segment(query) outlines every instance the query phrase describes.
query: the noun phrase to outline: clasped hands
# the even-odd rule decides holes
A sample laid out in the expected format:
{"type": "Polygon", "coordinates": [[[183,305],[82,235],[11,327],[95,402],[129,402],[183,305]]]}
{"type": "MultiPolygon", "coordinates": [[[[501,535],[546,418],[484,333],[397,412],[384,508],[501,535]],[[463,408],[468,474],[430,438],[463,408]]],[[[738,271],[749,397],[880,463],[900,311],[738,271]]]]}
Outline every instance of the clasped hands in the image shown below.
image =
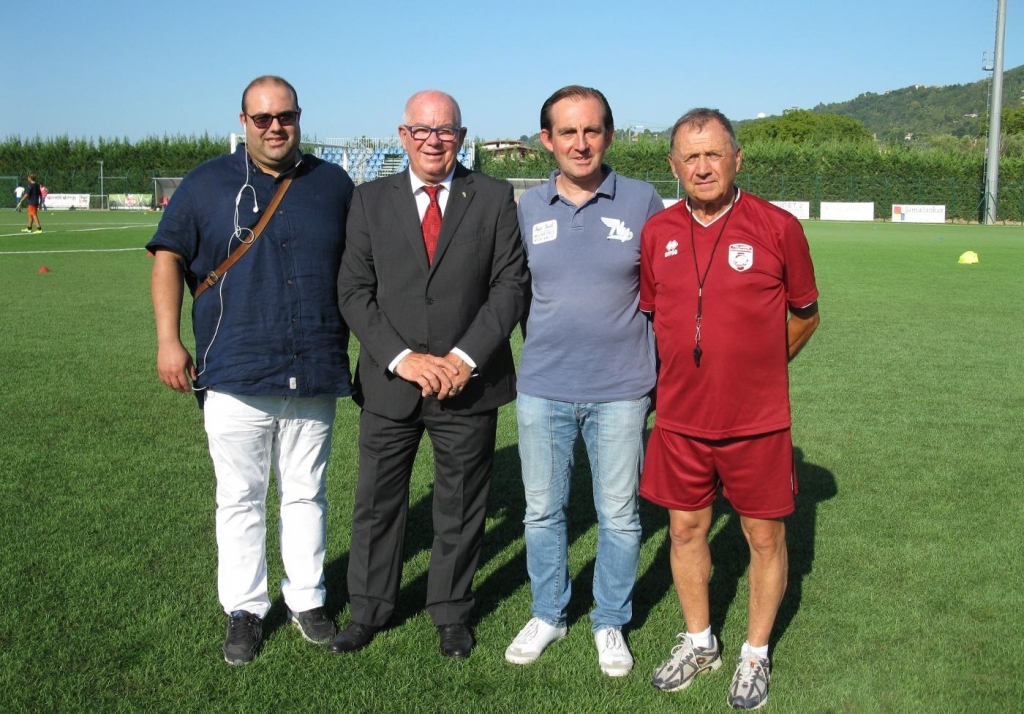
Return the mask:
{"type": "Polygon", "coordinates": [[[421,396],[425,397],[435,395],[438,400],[454,397],[461,393],[471,377],[472,368],[454,352],[442,357],[421,353],[410,353],[403,358],[395,368],[395,374],[401,378],[418,385],[421,389],[421,396]]]}

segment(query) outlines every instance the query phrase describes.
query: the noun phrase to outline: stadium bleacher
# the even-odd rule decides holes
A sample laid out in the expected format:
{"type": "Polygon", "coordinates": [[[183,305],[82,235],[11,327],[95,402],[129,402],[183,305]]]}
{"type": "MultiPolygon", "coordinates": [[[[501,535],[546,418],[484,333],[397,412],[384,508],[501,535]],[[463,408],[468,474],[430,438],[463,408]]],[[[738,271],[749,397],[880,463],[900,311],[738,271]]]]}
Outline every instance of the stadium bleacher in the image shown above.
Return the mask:
{"type": "MultiPolygon", "coordinates": [[[[408,165],[408,157],[397,136],[388,138],[328,139],[314,145],[312,153],[322,159],[344,167],[356,184],[395,174],[406,169],[408,165]]],[[[475,148],[471,145],[464,145],[458,155],[459,162],[471,169],[475,163],[475,148]]]]}

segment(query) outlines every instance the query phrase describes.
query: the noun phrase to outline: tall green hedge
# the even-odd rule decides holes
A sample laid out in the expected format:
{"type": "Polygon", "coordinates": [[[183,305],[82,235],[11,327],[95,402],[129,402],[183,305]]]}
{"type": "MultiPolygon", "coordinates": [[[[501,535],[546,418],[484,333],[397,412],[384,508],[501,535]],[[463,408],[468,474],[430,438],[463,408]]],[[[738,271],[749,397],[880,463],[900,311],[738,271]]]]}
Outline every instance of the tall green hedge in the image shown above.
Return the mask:
{"type": "MultiPolygon", "coordinates": [[[[810,200],[812,217],[818,215],[820,201],[874,201],[877,217],[888,217],[891,203],[945,204],[950,219],[978,220],[983,201],[985,155],[983,146],[973,151],[910,147],[898,144],[879,147],[861,142],[795,143],[773,140],[751,142],[743,147],[744,161],[738,180],[741,187],[770,200],[810,200]]],[[[205,135],[201,137],[152,137],[133,143],[126,139],[71,139],[66,136],[47,139],[9,138],[0,144],[0,176],[13,176],[20,182],[33,171],[52,192],[100,194],[100,160],[103,164],[104,193],[150,192],[153,176],[182,176],[193,167],[226,151],[228,139],[205,135]]],[[[605,158],[618,173],[652,182],[664,197],[678,197],[680,189],[667,165],[668,144],[666,140],[646,138],[635,142],[620,140],[612,144],[605,158]]],[[[1001,159],[997,216],[1003,221],[1024,222],[1024,158],[1016,154],[1001,159]]],[[[500,160],[481,150],[478,161],[480,170],[499,178],[538,178],[548,176],[556,164],[546,150],[532,158],[500,160]]],[[[6,182],[0,188],[10,196],[6,182]]]]}
{"type": "Polygon", "coordinates": [[[133,143],[127,139],[111,139],[87,140],[83,138],[72,139],[66,136],[44,139],[39,138],[24,140],[18,137],[9,138],[0,144],[0,175],[17,176],[22,182],[29,173],[35,173],[40,181],[54,193],[100,193],[100,162],[103,162],[103,193],[132,193],[152,191],[153,176],[175,177],[184,175],[188,170],[209,159],[225,153],[229,144],[227,138],[214,138],[204,134],[200,137],[151,137],[133,143]]]}
{"type": "MultiPolygon", "coordinates": [[[[978,221],[984,196],[985,155],[983,147],[971,152],[919,149],[896,144],[879,147],[861,142],[835,142],[796,144],[779,141],[759,141],[743,146],[743,164],[736,182],[744,189],[770,200],[798,200],[811,202],[811,216],[818,216],[820,201],[874,202],[876,217],[889,217],[892,203],[945,204],[948,219],[978,221]]],[[[664,197],[679,197],[680,187],[671,173],[667,159],[669,145],[662,139],[636,142],[617,141],[609,148],[605,159],[618,173],[650,181],[664,197]]],[[[1024,222],[1024,158],[1012,156],[1001,159],[998,204],[999,220],[1024,222]]],[[[497,159],[480,151],[481,170],[500,178],[538,178],[548,176],[555,165],[552,156],[543,150],[538,156],[526,159],[497,159]]]]}

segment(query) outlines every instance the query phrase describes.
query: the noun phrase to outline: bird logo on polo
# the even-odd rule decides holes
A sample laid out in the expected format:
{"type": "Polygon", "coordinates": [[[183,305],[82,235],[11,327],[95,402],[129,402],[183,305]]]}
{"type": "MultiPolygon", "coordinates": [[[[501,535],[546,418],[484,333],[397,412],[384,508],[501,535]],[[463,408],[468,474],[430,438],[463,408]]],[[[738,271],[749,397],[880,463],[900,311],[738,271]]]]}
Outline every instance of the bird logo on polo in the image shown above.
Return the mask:
{"type": "Polygon", "coordinates": [[[601,220],[610,230],[610,234],[606,237],[610,240],[617,240],[621,242],[632,240],[633,236],[632,230],[625,226],[625,221],[612,218],[602,217],[601,220]]]}
{"type": "Polygon", "coordinates": [[[729,251],[728,264],[735,270],[739,272],[743,272],[749,269],[753,263],[753,247],[746,244],[738,243],[729,245],[729,251]]]}
{"type": "Polygon", "coordinates": [[[666,251],[664,255],[666,257],[676,256],[678,253],[678,242],[675,240],[670,240],[666,245],[666,251]]]}

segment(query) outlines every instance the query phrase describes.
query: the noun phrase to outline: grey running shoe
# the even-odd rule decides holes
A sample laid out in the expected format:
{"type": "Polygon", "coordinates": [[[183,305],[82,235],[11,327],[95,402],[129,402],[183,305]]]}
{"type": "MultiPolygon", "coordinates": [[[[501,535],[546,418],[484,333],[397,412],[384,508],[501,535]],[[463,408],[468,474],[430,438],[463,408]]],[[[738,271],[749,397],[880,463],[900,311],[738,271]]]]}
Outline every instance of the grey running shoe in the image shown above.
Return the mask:
{"type": "Polygon", "coordinates": [[[223,648],[224,657],[226,662],[231,665],[246,665],[252,661],[260,645],[262,637],[262,618],[247,611],[239,610],[233,612],[228,616],[227,633],[223,648]]]}
{"type": "Polygon", "coordinates": [[[296,612],[288,609],[288,618],[299,630],[305,640],[317,644],[330,644],[334,639],[337,633],[335,623],[327,615],[323,607],[318,607],[306,611],[296,612]]]}
{"type": "Polygon", "coordinates": [[[682,641],[672,649],[670,659],[659,667],[655,672],[652,681],[652,685],[668,693],[682,690],[689,686],[698,674],[718,669],[722,663],[718,639],[712,635],[712,646],[708,648],[699,648],[694,646],[692,640],[684,633],[680,633],[676,636],[682,641]]]}
{"type": "Polygon", "coordinates": [[[758,709],[767,703],[770,677],[770,662],[768,658],[761,658],[754,655],[745,656],[741,655],[737,661],[737,668],[733,678],[729,693],[728,702],[733,708],[748,710],[758,709]]]}

